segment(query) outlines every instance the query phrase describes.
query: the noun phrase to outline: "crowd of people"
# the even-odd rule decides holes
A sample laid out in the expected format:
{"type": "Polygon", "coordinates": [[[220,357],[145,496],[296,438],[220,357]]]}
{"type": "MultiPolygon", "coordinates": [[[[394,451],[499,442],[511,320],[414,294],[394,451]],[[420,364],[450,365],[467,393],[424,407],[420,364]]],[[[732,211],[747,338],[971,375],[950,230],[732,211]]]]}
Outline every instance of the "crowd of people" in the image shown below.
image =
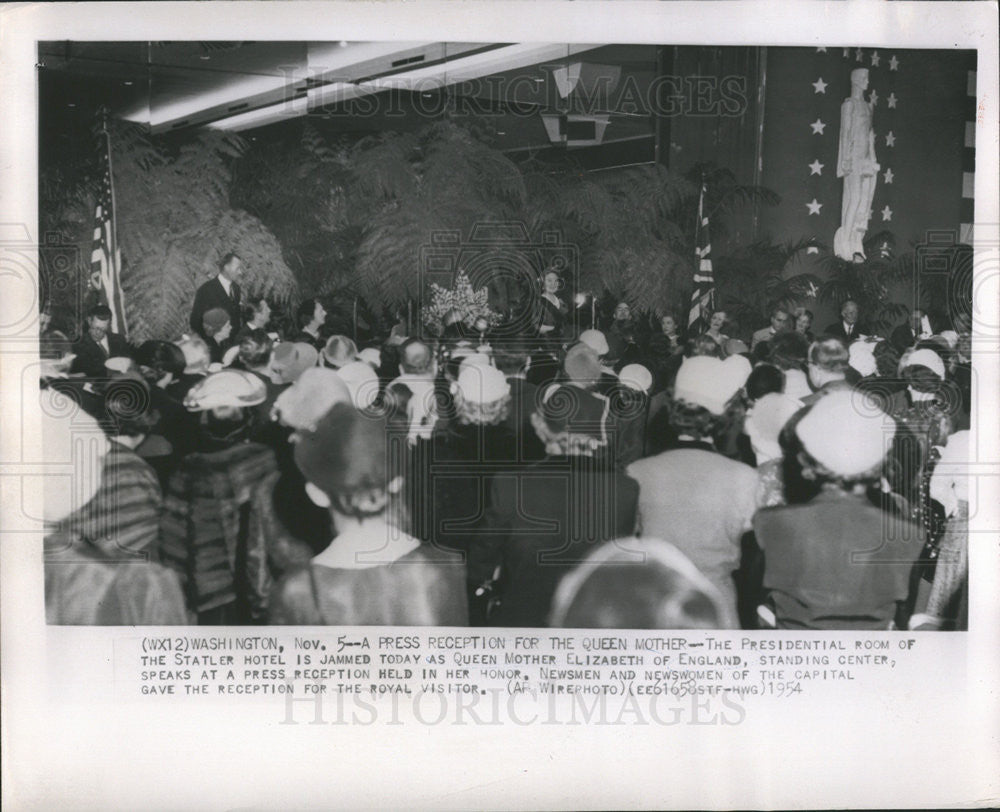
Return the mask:
{"type": "Polygon", "coordinates": [[[403,320],[386,335],[358,341],[332,326],[321,300],[300,303],[293,329],[276,330],[268,301],[243,295],[241,258],[231,253],[194,299],[188,336],[133,345],[109,330],[111,312],[100,305],[88,311],[84,333],[75,343],[50,323],[41,332],[42,443],[73,448],[76,472],[69,487],[55,482],[46,494],[46,617],[54,624],[282,624],[608,627],[612,628],[959,629],[967,628],[968,454],[971,367],[969,322],[936,325],[920,310],[884,338],[862,323],[857,302],[843,302],[839,320],[814,337],[811,311],[775,305],[761,329],[734,336],[725,312],[712,313],[703,331],[684,331],[679,314],[664,314],[654,335],[637,330],[629,305],[620,303],[610,324],[579,330],[559,294],[558,274],[543,275],[537,321],[519,336],[468,329],[458,313],[433,340],[403,320]]]}

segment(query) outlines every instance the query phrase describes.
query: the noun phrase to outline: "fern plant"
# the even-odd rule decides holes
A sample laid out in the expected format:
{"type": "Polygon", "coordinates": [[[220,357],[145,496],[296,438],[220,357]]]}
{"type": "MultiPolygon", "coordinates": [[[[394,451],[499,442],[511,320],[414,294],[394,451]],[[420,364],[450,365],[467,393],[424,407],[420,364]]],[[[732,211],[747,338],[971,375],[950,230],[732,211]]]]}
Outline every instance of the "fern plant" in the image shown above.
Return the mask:
{"type": "Polygon", "coordinates": [[[231,163],[243,153],[246,143],[236,135],[215,131],[204,131],[172,150],[145,134],[139,126],[121,122],[110,122],[119,241],[122,257],[122,283],[132,340],[178,336],[187,330],[188,314],[197,287],[218,272],[217,263],[226,252],[236,250],[243,259],[246,270],[244,288],[251,295],[266,295],[280,301],[289,298],[296,286],[291,272],[283,259],[278,241],[259,220],[246,212],[229,207],[231,163]]]}

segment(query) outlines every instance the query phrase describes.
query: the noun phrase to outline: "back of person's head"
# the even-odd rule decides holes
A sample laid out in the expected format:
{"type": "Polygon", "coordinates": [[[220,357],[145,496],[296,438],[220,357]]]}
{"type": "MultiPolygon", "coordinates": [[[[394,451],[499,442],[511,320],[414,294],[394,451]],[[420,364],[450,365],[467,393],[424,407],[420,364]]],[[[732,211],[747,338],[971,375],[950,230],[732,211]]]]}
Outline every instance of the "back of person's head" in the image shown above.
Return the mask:
{"type": "Polygon", "coordinates": [[[433,371],[433,351],[427,343],[415,338],[410,338],[400,347],[400,367],[404,373],[415,375],[430,375],[433,371]]]}
{"type": "Polygon", "coordinates": [[[317,502],[324,502],[341,514],[361,519],[377,516],[386,512],[391,497],[401,489],[402,478],[391,475],[387,450],[387,426],[384,418],[361,414],[349,404],[337,403],[319,420],[314,430],[301,432],[295,448],[295,461],[309,485],[310,496],[317,502]]]}
{"type": "Polygon", "coordinates": [[[516,342],[505,342],[494,347],[493,356],[496,367],[507,376],[516,375],[524,371],[529,357],[529,349],[524,343],[516,342]]]}
{"type": "Polygon", "coordinates": [[[783,390],[785,377],[781,369],[771,364],[759,364],[752,371],[745,384],[746,395],[749,399],[755,401],[769,393],[779,393],[783,390]]]}
{"type": "Polygon", "coordinates": [[[783,370],[794,369],[804,369],[809,352],[809,342],[803,334],[795,331],[784,331],[773,336],[769,342],[770,355],[768,361],[783,370]]]}
{"type": "Polygon", "coordinates": [[[880,341],[876,343],[872,353],[875,361],[877,375],[881,378],[891,378],[896,377],[900,359],[900,352],[891,341],[880,341]]]}
{"type": "Polygon", "coordinates": [[[723,351],[719,344],[711,336],[701,335],[690,339],[686,342],[684,354],[687,357],[708,356],[722,359],[723,351]]]}
{"type": "Polygon", "coordinates": [[[110,379],[102,388],[103,408],[103,423],[106,431],[110,436],[139,437],[147,435],[157,423],[158,415],[153,407],[149,386],[143,378],[136,373],[130,373],[110,379]]]}
{"type": "Polygon", "coordinates": [[[316,307],[318,300],[314,298],[308,298],[300,303],[296,309],[296,323],[300,329],[308,325],[313,321],[316,311],[316,307]]]}
{"type": "Polygon", "coordinates": [[[240,362],[248,369],[253,369],[265,367],[269,364],[273,347],[273,341],[263,329],[253,329],[240,340],[238,355],[240,362]]]}
{"type": "Polygon", "coordinates": [[[814,366],[827,373],[834,374],[841,374],[845,373],[849,364],[849,351],[842,341],[834,337],[830,337],[814,342],[810,347],[808,353],[808,364],[814,366]]]}
{"type": "Polygon", "coordinates": [[[104,321],[110,321],[112,318],[112,310],[106,305],[99,304],[90,308],[87,314],[87,320],[94,319],[104,321]]]}
{"type": "Polygon", "coordinates": [[[136,356],[136,360],[140,367],[148,371],[157,380],[170,373],[175,378],[183,374],[186,366],[185,356],[181,348],[171,342],[156,340],[149,340],[139,346],[136,356]]]}
{"type": "Polygon", "coordinates": [[[662,540],[628,538],[608,543],[600,547],[561,581],[554,597],[549,625],[556,628],[693,629],[717,629],[734,627],[733,610],[727,607],[717,590],[680,551],[670,544],[662,540]]]}

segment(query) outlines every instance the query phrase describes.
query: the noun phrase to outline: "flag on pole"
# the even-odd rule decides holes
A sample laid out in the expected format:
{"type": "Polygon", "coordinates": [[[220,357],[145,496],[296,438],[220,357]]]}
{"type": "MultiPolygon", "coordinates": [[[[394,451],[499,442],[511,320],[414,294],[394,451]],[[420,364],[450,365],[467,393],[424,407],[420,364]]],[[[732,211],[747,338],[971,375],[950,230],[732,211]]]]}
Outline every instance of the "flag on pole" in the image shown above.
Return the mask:
{"type": "Polygon", "coordinates": [[[106,128],[102,131],[104,146],[102,158],[103,169],[96,208],[90,279],[91,288],[97,293],[99,302],[109,307],[111,311],[110,331],[123,335],[127,340],[128,334],[120,275],[121,261],[116,232],[115,203],[112,173],[110,136],[106,128]]]}
{"type": "Polygon", "coordinates": [[[700,193],[695,241],[698,264],[694,276],[694,284],[688,321],[688,329],[690,334],[694,335],[707,329],[714,303],[714,278],[711,257],[711,247],[708,216],[704,212],[706,185],[703,181],[700,193]]]}

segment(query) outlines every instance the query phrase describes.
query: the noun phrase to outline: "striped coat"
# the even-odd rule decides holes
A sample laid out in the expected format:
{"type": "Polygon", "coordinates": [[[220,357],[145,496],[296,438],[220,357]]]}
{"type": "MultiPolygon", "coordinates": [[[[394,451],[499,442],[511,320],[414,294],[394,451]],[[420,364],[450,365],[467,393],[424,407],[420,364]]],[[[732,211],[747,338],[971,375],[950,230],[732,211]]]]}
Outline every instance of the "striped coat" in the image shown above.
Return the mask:
{"type": "Polygon", "coordinates": [[[160,485],[154,469],[133,451],[112,441],[103,462],[101,485],[92,499],[63,523],[60,535],[86,547],[108,561],[128,561],[146,557],[156,551],[162,498],[160,485]]]}
{"type": "Polygon", "coordinates": [[[171,477],[165,501],[161,529],[161,560],[180,575],[190,609],[200,613],[246,599],[245,577],[248,516],[252,492],[261,481],[277,469],[273,452],[264,445],[246,442],[217,452],[189,454],[171,477]]]}

